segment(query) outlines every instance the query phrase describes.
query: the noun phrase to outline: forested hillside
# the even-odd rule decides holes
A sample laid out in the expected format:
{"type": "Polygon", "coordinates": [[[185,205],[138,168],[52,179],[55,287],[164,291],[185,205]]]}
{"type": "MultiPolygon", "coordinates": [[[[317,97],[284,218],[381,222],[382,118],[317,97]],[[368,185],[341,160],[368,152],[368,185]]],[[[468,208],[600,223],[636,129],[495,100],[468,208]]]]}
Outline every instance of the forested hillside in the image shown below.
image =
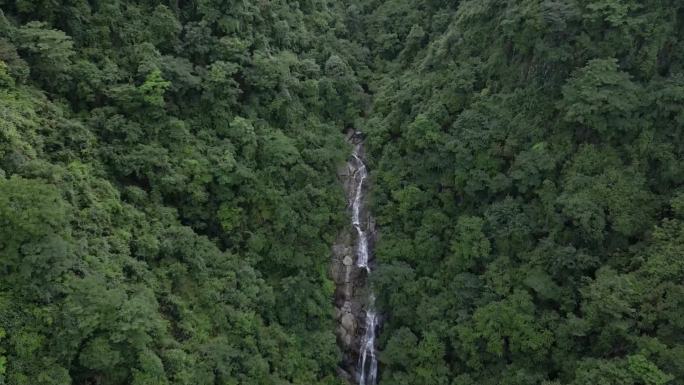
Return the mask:
{"type": "Polygon", "coordinates": [[[380,231],[375,289],[385,318],[381,344],[381,384],[472,385],[659,385],[684,383],[684,6],[680,1],[594,0],[561,1],[543,0],[494,1],[387,0],[359,2],[349,10],[348,22],[372,54],[374,107],[366,128],[371,174],[375,176],[374,209],[380,231]]]}
{"type": "Polygon", "coordinates": [[[372,284],[382,325],[379,336],[379,385],[684,385],[684,3],[677,0],[257,0],[0,0],[0,385],[341,385],[337,370],[342,356],[334,335],[333,284],[328,276],[331,248],[340,230],[349,226],[343,189],[335,174],[351,152],[343,136],[350,127],[362,131],[371,192],[369,206],[378,223],[372,284]]]}
{"type": "Polygon", "coordinates": [[[0,0],[0,322],[0,383],[33,385],[62,384],[339,384],[335,369],[340,357],[333,332],[331,296],[333,288],[327,276],[330,246],[345,219],[343,191],[334,174],[349,152],[341,132],[356,119],[367,100],[351,69],[361,49],[348,40],[341,4],[313,1],[224,1],[0,0]]]}

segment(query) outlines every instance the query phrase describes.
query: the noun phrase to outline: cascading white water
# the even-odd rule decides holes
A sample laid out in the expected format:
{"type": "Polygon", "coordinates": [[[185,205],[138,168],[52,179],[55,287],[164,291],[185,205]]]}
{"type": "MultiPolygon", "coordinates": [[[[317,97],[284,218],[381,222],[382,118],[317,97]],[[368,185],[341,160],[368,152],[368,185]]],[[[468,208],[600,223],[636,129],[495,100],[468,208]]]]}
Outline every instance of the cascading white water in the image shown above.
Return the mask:
{"type": "Polygon", "coordinates": [[[360,218],[363,202],[363,188],[368,175],[366,167],[360,156],[360,152],[362,144],[360,143],[355,146],[352,156],[354,159],[355,168],[354,175],[356,185],[354,190],[354,194],[352,202],[352,223],[358,234],[357,247],[357,266],[365,269],[370,272],[368,265],[369,254],[368,249],[368,237],[362,225],[360,218]]]}
{"type": "Polygon", "coordinates": [[[375,385],[377,378],[377,360],[375,352],[375,339],[378,320],[375,311],[371,309],[374,304],[374,297],[371,293],[368,310],[366,312],[365,326],[366,330],[361,342],[358,373],[359,371],[359,385],[375,385]]]}
{"type": "MultiPolygon", "coordinates": [[[[356,252],[357,256],[356,265],[366,270],[368,275],[372,274],[369,264],[369,242],[368,235],[369,231],[367,223],[362,223],[361,218],[364,203],[363,196],[364,186],[368,176],[367,169],[361,157],[362,142],[356,144],[352,154],[354,171],[354,195],[351,201],[352,217],[352,224],[357,233],[357,244],[356,252]]],[[[360,345],[359,358],[357,370],[358,381],[359,385],[375,385],[377,380],[377,372],[378,366],[375,349],[375,342],[378,323],[378,317],[374,309],[375,297],[371,292],[367,305],[365,315],[365,331],[360,345]]]]}

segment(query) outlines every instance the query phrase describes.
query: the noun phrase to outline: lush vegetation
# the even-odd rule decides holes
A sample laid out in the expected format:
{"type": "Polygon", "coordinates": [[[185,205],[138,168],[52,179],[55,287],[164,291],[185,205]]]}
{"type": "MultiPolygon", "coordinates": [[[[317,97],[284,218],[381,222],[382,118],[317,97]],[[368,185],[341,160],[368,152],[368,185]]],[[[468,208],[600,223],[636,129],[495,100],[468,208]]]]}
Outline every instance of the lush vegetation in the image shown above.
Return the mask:
{"type": "Polygon", "coordinates": [[[375,252],[379,266],[373,283],[384,318],[380,344],[381,385],[672,385],[684,383],[684,6],[678,0],[395,0],[303,1],[0,0],[0,382],[14,385],[223,384],[228,385],[341,384],[335,373],[340,356],[333,333],[332,286],[326,274],[330,245],[346,220],[344,196],[334,173],[349,152],[341,132],[353,125],[366,133],[373,187],[372,205],[381,233],[375,252]]]}
{"type": "Polygon", "coordinates": [[[382,338],[382,384],[525,385],[659,385],[684,383],[684,56],[684,6],[680,1],[594,0],[561,1],[547,0],[488,1],[391,0],[358,2],[348,15],[349,22],[359,26],[358,40],[365,41],[372,53],[374,108],[366,128],[375,183],[374,209],[382,234],[375,253],[380,263],[375,287],[386,317],[382,338]]]}
{"type": "Polygon", "coordinates": [[[335,342],[331,302],[332,288],[327,276],[330,245],[344,222],[344,195],[334,173],[349,152],[341,132],[357,118],[365,97],[351,69],[358,46],[348,42],[339,6],[317,1],[209,1],[16,0],[0,2],[0,317],[0,384],[339,384],[335,370],[340,354],[335,342]]]}

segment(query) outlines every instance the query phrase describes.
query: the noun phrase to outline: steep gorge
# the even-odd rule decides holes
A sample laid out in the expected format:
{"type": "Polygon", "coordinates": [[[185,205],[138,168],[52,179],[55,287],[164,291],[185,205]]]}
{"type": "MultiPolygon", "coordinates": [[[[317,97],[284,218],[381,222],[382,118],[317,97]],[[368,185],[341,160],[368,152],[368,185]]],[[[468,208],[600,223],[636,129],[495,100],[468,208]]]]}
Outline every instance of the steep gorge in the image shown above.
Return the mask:
{"type": "Polygon", "coordinates": [[[684,109],[684,2],[673,0],[439,0],[261,1],[0,0],[0,381],[0,385],[341,385],[345,382],[366,385],[684,385],[684,109]]]}
{"type": "Polygon", "coordinates": [[[344,230],[333,248],[332,277],[336,285],[335,299],[337,326],[336,335],[344,356],[339,374],[344,378],[362,385],[374,385],[377,380],[378,367],[375,343],[377,330],[379,325],[379,317],[375,309],[375,296],[369,283],[369,277],[373,267],[372,248],[376,233],[374,222],[366,207],[368,184],[368,172],[364,160],[365,156],[363,142],[363,136],[360,132],[349,130],[347,140],[353,147],[353,151],[344,167],[337,174],[343,184],[348,201],[348,209],[351,219],[351,227],[344,230]]]}

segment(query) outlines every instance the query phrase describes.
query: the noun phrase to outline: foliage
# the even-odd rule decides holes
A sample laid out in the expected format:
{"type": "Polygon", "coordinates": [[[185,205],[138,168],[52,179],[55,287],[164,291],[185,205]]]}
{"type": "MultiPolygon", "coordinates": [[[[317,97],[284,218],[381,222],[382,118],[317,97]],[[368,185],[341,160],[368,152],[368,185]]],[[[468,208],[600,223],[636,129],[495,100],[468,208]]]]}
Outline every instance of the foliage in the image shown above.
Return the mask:
{"type": "Polygon", "coordinates": [[[380,341],[381,385],[578,385],[599,384],[672,385],[684,382],[684,261],[684,113],[683,5],[673,0],[495,0],[244,1],[0,0],[0,330],[0,384],[340,384],[335,371],[341,356],[335,344],[331,283],[326,276],[329,248],[345,221],[343,193],[335,176],[348,151],[342,133],[351,126],[364,131],[373,184],[372,209],[382,233],[375,248],[378,268],[372,279],[384,321],[380,341]]]}
{"type": "Polygon", "coordinates": [[[374,53],[367,63],[374,73],[369,86],[374,92],[374,106],[364,126],[374,181],[372,203],[382,233],[375,252],[380,265],[374,281],[385,322],[381,335],[381,384],[679,384],[684,381],[683,355],[681,314],[684,271],[680,263],[682,165],[684,140],[679,110],[665,100],[681,100],[682,56],[673,52],[682,46],[682,5],[676,2],[594,0],[580,1],[518,0],[509,2],[470,0],[456,2],[385,0],[354,3],[348,17],[358,28],[356,35],[374,53]],[[429,360],[418,361],[420,354],[429,354],[429,360]]]}
{"type": "Polygon", "coordinates": [[[325,274],[329,247],[343,221],[344,199],[334,174],[347,152],[342,131],[359,116],[364,95],[348,62],[358,62],[359,46],[347,40],[340,5],[330,6],[321,2],[227,2],[77,1],[8,1],[0,4],[0,257],[0,384],[337,384],[335,369],[340,356],[334,337],[331,284],[325,274]]]}

